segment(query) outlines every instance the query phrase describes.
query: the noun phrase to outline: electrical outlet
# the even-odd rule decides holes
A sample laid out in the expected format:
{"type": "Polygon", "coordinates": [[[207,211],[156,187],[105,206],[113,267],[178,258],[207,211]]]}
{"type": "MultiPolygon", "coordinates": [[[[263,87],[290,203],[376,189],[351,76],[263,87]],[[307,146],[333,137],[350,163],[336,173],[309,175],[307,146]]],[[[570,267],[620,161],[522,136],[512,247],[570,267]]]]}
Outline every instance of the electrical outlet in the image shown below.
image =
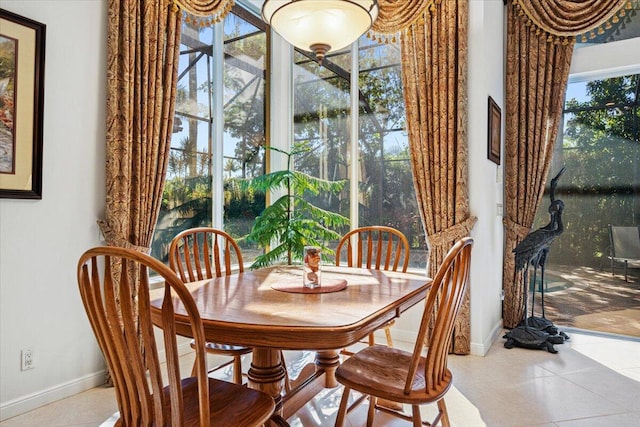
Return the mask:
{"type": "Polygon", "coordinates": [[[30,347],[21,350],[21,371],[33,369],[35,368],[34,359],[34,351],[32,347],[30,347]]]}

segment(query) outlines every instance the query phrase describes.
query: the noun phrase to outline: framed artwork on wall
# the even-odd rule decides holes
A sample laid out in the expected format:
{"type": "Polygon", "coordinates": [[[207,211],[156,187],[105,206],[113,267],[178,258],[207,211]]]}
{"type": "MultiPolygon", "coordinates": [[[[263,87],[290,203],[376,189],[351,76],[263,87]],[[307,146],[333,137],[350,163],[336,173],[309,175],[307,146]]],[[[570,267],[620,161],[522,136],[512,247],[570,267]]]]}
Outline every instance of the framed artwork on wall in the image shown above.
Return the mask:
{"type": "Polygon", "coordinates": [[[501,110],[493,99],[489,95],[488,100],[488,159],[499,165],[501,161],[501,110]]]}
{"type": "Polygon", "coordinates": [[[45,40],[46,25],[39,23],[0,8],[0,198],[31,199],[42,199],[42,154],[43,130],[45,40]]]}

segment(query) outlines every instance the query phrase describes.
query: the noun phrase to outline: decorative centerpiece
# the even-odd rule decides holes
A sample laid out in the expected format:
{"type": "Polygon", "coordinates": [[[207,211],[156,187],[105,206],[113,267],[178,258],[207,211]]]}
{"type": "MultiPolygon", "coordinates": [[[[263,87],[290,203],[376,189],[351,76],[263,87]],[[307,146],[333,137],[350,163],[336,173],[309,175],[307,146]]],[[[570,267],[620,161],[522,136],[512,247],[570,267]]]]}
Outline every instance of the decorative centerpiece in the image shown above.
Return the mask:
{"type": "Polygon", "coordinates": [[[304,250],[303,269],[303,285],[308,288],[315,288],[321,286],[321,249],[316,246],[306,246],[304,250]]]}

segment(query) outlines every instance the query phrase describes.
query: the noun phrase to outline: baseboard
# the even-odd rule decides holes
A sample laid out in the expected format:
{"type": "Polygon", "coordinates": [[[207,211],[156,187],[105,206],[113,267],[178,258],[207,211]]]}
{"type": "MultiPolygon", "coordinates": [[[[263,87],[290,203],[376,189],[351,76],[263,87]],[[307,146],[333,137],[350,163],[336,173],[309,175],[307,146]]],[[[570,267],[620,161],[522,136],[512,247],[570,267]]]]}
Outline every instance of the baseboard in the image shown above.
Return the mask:
{"type": "MultiPolygon", "coordinates": [[[[0,422],[9,419],[40,407],[105,384],[106,378],[106,370],[102,370],[63,384],[23,396],[0,405],[0,422]]],[[[193,351],[189,345],[190,339],[178,345],[178,352],[180,356],[193,351]]],[[[164,363],[165,355],[164,350],[159,350],[159,357],[164,363]]]]}
{"type": "Polygon", "coordinates": [[[26,395],[0,405],[0,422],[25,413],[43,406],[79,393],[104,384],[106,376],[105,371],[103,370],[82,377],[38,392],[26,395]]]}
{"type": "Polygon", "coordinates": [[[503,323],[501,318],[494,326],[491,331],[482,344],[471,343],[470,350],[470,354],[480,356],[484,356],[489,350],[497,338],[502,334],[503,328],[503,323]]]}
{"type": "MultiPolygon", "coordinates": [[[[490,333],[482,343],[471,343],[470,348],[470,354],[481,356],[484,356],[489,350],[494,342],[502,332],[503,328],[502,318],[493,327],[490,333]]],[[[392,329],[392,335],[394,342],[396,341],[411,344],[415,343],[416,333],[404,330],[392,329]]],[[[384,333],[380,331],[376,331],[376,342],[384,343],[385,341],[384,333]]]]}

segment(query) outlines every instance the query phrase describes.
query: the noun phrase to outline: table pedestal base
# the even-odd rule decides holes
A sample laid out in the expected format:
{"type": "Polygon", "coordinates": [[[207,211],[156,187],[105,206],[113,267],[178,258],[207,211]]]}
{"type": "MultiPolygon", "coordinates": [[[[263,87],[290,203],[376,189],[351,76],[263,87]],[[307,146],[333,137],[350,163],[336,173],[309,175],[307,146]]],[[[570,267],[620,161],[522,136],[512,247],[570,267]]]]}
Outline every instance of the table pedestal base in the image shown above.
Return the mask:
{"type": "Polygon", "coordinates": [[[335,371],[339,365],[339,356],[337,351],[333,350],[318,351],[315,360],[316,370],[309,377],[296,380],[295,385],[289,392],[283,395],[285,372],[282,362],[280,350],[264,348],[254,348],[253,353],[253,359],[248,373],[249,387],[262,391],[272,396],[276,404],[276,409],[275,413],[287,419],[293,415],[324,388],[332,388],[338,385],[335,375],[335,371]]]}

